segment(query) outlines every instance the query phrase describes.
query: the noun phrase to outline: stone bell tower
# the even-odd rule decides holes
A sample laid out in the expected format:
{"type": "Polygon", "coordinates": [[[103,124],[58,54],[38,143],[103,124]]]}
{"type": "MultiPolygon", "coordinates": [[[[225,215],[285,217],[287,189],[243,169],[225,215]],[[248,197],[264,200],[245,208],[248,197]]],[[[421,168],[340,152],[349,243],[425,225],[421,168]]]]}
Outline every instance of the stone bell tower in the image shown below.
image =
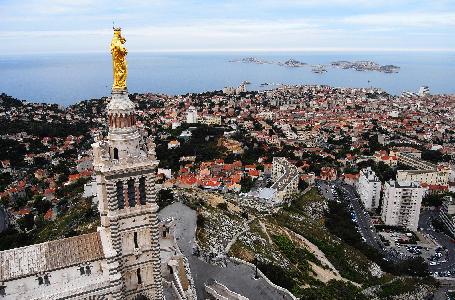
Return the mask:
{"type": "Polygon", "coordinates": [[[145,142],[143,136],[137,128],[134,102],[129,99],[126,84],[126,49],[113,49],[121,46],[126,40],[121,36],[120,29],[115,29],[111,50],[113,58],[114,82],[111,99],[107,107],[109,130],[106,138],[97,137],[93,145],[94,163],[101,221],[101,226],[99,230],[107,263],[107,267],[113,292],[112,299],[163,299],[162,282],[160,267],[160,254],[155,183],[155,176],[158,163],[155,156],[155,146],[150,138],[145,142]]]}

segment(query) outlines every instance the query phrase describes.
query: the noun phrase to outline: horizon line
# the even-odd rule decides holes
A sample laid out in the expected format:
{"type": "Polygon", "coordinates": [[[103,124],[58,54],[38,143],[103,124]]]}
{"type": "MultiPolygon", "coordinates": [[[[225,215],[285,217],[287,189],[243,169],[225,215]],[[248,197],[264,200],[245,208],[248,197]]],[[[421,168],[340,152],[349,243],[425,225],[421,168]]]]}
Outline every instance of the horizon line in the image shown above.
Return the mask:
{"type": "MultiPolygon", "coordinates": [[[[316,47],[312,48],[255,48],[225,49],[216,48],[212,49],[150,49],[134,50],[133,53],[211,53],[209,52],[216,53],[224,52],[228,53],[251,52],[363,52],[361,51],[368,52],[455,52],[455,48],[348,48],[326,47],[316,47]]],[[[0,56],[36,55],[55,54],[88,54],[107,53],[107,51],[97,50],[90,50],[86,51],[56,51],[34,52],[20,52],[2,53],[0,56]]]]}

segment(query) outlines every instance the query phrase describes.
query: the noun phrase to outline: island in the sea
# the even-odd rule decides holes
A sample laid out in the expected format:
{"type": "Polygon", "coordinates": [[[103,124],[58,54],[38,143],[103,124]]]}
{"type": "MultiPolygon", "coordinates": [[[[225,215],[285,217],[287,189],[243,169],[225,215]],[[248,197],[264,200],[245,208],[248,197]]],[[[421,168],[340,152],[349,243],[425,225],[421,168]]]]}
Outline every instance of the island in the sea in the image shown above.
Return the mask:
{"type": "MultiPolygon", "coordinates": [[[[381,65],[372,61],[365,60],[361,61],[333,61],[330,66],[343,69],[353,69],[357,71],[377,71],[387,73],[398,73],[401,67],[393,65],[381,65]]],[[[231,60],[229,62],[251,63],[256,64],[274,64],[279,66],[292,67],[303,67],[308,64],[294,59],[289,59],[283,62],[279,61],[278,62],[265,60],[254,57],[246,57],[241,59],[231,60]]],[[[312,72],[317,73],[323,73],[328,72],[324,65],[316,65],[312,67],[312,72]]]]}
{"type": "Polygon", "coordinates": [[[398,73],[400,67],[393,65],[381,65],[375,62],[371,61],[356,61],[352,62],[348,61],[335,61],[330,64],[334,67],[345,69],[353,69],[357,71],[377,71],[387,73],[398,73]]]}
{"type": "Polygon", "coordinates": [[[253,57],[246,57],[244,58],[235,60],[231,60],[228,62],[240,62],[244,63],[265,64],[275,64],[280,66],[291,67],[302,67],[306,65],[306,63],[293,59],[289,59],[283,62],[279,61],[277,62],[264,60],[253,57]]]}

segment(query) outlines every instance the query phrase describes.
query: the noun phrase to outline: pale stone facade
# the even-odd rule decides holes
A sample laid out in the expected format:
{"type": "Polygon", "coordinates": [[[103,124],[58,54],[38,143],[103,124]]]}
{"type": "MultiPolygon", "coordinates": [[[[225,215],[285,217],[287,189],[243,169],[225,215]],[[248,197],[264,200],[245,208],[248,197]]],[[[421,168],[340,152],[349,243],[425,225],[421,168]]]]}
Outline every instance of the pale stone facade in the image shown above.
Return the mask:
{"type": "Polygon", "coordinates": [[[196,108],[194,106],[190,106],[188,109],[186,118],[186,122],[189,124],[193,124],[198,123],[198,117],[196,108]]]}
{"type": "Polygon", "coordinates": [[[273,184],[271,188],[276,190],[276,198],[280,201],[282,201],[289,198],[292,194],[297,192],[298,190],[299,173],[297,167],[292,164],[284,157],[273,157],[272,168],[272,176],[273,184]]]}
{"type": "Polygon", "coordinates": [[[160,253],[160,232],[158,226],[155,184],[155,176],[158,163],[155,158],[153,142],[145,143],[135,124],[134,104],[130,101],[126,91],[113,92],[111,101],[108,106],[109,134],[105,140],[98,138],[93,145],[95,177],[101,223],[98,232],[0,252],[0,279],[1,283],[0,296],[5,299],[163,299],[160,253]]]}
{"type": "Polygon", "coordinates": [[[170,221],[159,223],[157,212],[155,179],[158,162],[155,157],[155,146],[150,138],[145,142],[136,125],[134,106],[126,91],[114,91],[108,107],[109,133],[106,138],[96,137],[93,147],[96,192],[101,220],[101,224],[97,232],[0,252],[0,298],[5,299],[155,299],[163,299],[163,281],[166,285],[166,293],[175,295],[174,299],[195,299],[194,287],[188,265],[180,252],[170,229],[170,221]]]}
{"type": "Polygon", "coordinates": [[[404,181],[415,181],[419,182],[423,184],[432,185],[438,185],[447,186],[449,182],[449,169],[441,169],[437,170],[397,170],[397,180],[404,181]]]}
{"type": "Polygon", "coordinates": [[[357,191],[364,206],[367,210],[371,210],[379,207],[381,187],[381,182],[372,169],[368,167],[369,168],[361,169],[359,179],[356,185],[357,191]]]}
{"type": "Polygon", "coordinates": [[[381,217],[385,224],[385,225],[396,226],[402,226],[414,231],[417,231],[421,205],[424,192],[424,188],[421,187],[419,183],[406,181],[395,181],[391,180],[385,183],[381,217]]]}

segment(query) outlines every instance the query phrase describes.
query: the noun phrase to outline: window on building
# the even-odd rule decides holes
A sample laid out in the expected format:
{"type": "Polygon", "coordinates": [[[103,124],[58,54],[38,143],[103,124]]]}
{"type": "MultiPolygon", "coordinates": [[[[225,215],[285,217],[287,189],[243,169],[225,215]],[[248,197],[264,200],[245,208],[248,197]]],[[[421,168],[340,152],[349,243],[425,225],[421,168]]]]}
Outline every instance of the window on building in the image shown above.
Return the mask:
{"type": "Polygon", "coordinates": [[[91,267],[90,266],[86,266],[85,268],[85,272],[87,275],[91,275],[91,267]]]}
{"type": "Polygon", "coordinates": [[[43,279],[41,276],[37,278],[39,286],[40,285],[44,284],[44,283],[43,279]]]}
{"type": "Polygon", "coordinates": [[[85,275],[85,270],[83,266],[82,265],[79,269],[80,273],[80,275],[85,275]]]}
{"type": "Polygon", "coordinates": [[[146,181],[145,177],[141,177],[139,181],[139,185],[140,201],[141,205],[145,205],[146,203],[146,181]]]}
{"type": "Polygon", "coordinates": [[[0,297],[6,296],[6,286],[2,286],[4,285],[0,286],[0,297]]]}
{"type": "Polygon", "coordinates": [[[49,285],[50,283],[49,276],[48,275],[44,275],[43,280],[44,278],[44,284],[49,285]]]}
{"type": "Polygon", "coordinates": [[[119,152],[117,148],[114,148],[113,150],[114,154],[113,152],[114,156],[114,159],[119,159],[119,152]]]}
{"type": "Polygon", "coordinates": [[[120,181],[116,183],[116,192],[118,207],[119,209],[123,209],[125,205],[124,195],[123,186],[123,182],[120,181]]]}
{"type": "Polygon", "coordinates": [[[136,249],[139,248],[138,243],[138,236],[137,232],[134,232],[133,238],[134,242],[134,246],[136,249]]]}
{"type": "Polygon", "coordinates": [[[130,207],[134,207],[136,204],[135,190],[134,179],[130,179],[127,184],[128,186],[128,202],[130,207]]]}
{"type": "Polygon", "coordinates": [[[137,280],[138,284],[142,284],[142,281],[140,269],[137,269],[137,280]]]}

